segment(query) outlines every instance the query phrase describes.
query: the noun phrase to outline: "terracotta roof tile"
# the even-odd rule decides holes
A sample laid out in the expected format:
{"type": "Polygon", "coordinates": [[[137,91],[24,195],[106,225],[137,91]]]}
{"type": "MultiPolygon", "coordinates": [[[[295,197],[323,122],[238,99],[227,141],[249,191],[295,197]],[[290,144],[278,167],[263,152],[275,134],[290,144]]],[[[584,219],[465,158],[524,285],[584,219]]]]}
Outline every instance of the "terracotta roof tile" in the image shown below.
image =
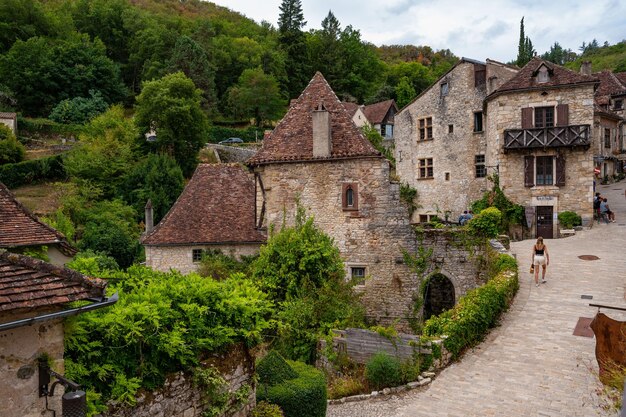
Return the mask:
{"type": "Polygon", "coordinates": [[[528,90],[552,88],[569,85],[598,83],[599,81],[596,77],[575,72],[537,57],[535,57],[514,76],[487,97],[493,97],[506,92],[521,90],[528,90]],[[551,73],[548,82],[538,83],[536,79],[536,71],[544,64],[551,73]]]}
{"type": "Polygon", "coordinates": [[[0,312],[11,311],[19,309],[33,309],[65,303],[72,301],[91,299],[100,299],[104,297],[107,284],[104,280],[88,277],[77,272],[22,255],[3,251],[0,255],[0,312]]]}
{"type": "Polygon", "coordinates": [[[12,112],[0,112],[0,118],[5,119],[15,119],[17,118],[17,114],[12,112]]]}
{"type": "Polygon", "coordinates": [[[357,103],[349,102],[342,102],[342,104],[344,108],[350,117],[353,117],[356,112],[359,108],[360,107],[357,103]]]}
{"type": "Polygon", "coordinates": [[[368,105],[363,108],[363,112],[371,124],[381,124],[388,112],[389,112],[390,108],[395,107],[396,113],[398,110],[397,105],[393,99],[385,101],[368,105]]]}
{"type": "Polygon", "coordinates": [[[70,256],[76,253],[76,249],[71,246],[62,234],[40,221],[27,209],[20,203],[15,198],[5,185],[0,182],[0,248],[6,248],[26,246],[35,246],[55,244],[65,253],[70,256]]]}
{"type": "Polygon", "coordinates": [[[599,79],[600,83],[598,87],[595,92],[596,101],[606,98],[607,102],[610,95],[623,92],[626,90],[626,84],[621,81],[616,75],[609,71],[601,71],[592,75],[599,79]]]}
{"type": "Polygon", "coordinates": [[[143,245],[168,245],[266,242],[266,237],[264,233],[255,228],[255,184],[253,175],[249,173],[245,167],[237,164],[200,164],[191,179],[174,205],[153,231],[142,239],[143,245]]]}
{"type": "Polygon", "coordinates": [[[375,157],[380,155],[354,124],[346,110],[324,78],[318,71],[294,104],[292,104],[285,116],[270,135],[264,139],[263,146],[247,163],[251,165],[257,165],[269,163],[320,160],[328,160],[359,157],[375,157]],[[330,114],[332,148],[330,157],[318,158],[313,156],[313,143],[312,112],[321,102],[330,114]]]}

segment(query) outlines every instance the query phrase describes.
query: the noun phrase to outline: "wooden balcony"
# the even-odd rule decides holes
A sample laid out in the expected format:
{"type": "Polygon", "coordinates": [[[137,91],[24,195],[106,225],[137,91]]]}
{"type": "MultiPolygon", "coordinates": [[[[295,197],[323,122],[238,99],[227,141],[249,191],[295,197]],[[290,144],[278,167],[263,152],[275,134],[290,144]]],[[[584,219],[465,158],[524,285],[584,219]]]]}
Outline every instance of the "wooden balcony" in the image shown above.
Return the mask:
{"type": "Polygon", "coordinates": [[[571,125],[567,126],[543,128],[521,129],[504,130],[504,150],[547,148],[568,147],[575,147],[580,146],[587,147],[591,145],[590,125],[571,125]]]}

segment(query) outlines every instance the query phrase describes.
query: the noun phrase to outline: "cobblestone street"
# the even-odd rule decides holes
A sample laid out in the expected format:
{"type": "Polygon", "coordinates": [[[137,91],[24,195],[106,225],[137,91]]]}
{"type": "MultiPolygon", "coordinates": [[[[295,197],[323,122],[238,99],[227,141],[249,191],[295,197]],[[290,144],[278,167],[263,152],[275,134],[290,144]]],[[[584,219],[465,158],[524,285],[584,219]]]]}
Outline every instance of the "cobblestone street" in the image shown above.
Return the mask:
{"type": "MultiPolygon", "coordinates": [[[[400,395],[354,403],[329,406],[328,417],[340,417],[493,416],[561,416],[575,417],[613,416],[619,414],[615,410],[607,411],[607,402],[599,393],[602,389],[597,377],[597,364],[595,360],[595,339],[571,334],[580,316],[592,318],[598,310],[588,303],[625,307],[624,284],[626,277],[626,262],[624,258],[626,243],[626,180],[616,184],[598,187],[616,214],[616,223],[598,224],[569,238],[546,240],[551,259],[545,283],[536,288],[528,271],[534,239],[512,243],[511,250],[520,262],[520,289],[512,307],[506,314],[500,326],[493,331],[481,345],[469,352],[458,362],[443,370],[427,388],[400,395]],[[596,255],[600,260],[590,261],[579,259],[580,255],[596,255]],[[582,299],[582,295],[594,296],[592,300],[582,299]]],[[[607,316],[620,320],[626,320],[624,312],[602,309],[607,316]]]]}

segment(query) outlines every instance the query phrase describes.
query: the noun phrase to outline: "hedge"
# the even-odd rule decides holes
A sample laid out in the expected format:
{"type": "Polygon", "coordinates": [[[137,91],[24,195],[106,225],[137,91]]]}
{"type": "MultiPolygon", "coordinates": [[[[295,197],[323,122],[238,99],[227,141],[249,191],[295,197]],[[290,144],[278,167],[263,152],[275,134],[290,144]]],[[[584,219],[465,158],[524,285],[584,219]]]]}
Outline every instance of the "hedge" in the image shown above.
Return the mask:
{"type": "Polygon", "coordinates": [[[273,386],[298,377],[298,374],[293,370],[282,356],[275,351],[271,351],[267,356],[260,360],[256,367],[256,371],[259,377],[259,381],[268,386],[273,386]]]}
{"type": "Polygon", "coordinates": [[[264,401],[278,405],[283,411],[285,417],[322,417],[326,416],[327,400],[326,380],[322,372],[308,365],[301,362],[291,361],[287,361],[288,365],[297,373],[297,377],[276,385],[270,386],[261,381],[257,390],[257,402],[264,401]]]}
{"type": "Polygon", "coordinates": [[[62,155],[55,155],[55,156],[25,161],[13,164],[8,164],[0,165],[0,182],[4,183],[10,189],[29,184],[44,181],[62,180],[66,178],[66,172],[63,163],[62,155]]]}
{"type": "Polygon", "coordinates": [[[84,130],[84,126],[75,124],[61,124],[49,119],[41,118],[25,118],[18,115],[18,132],[22,133],[23,131],[34,132],[45,134],[72,135],[76,136],[84,130]]]}
{"type": "Polygon", "coordinates": [[[261,141],[264,136],[264,130],[253,127],[249,127],[244,129],[238,129],[219,126],[211,126],[209,129],[208,138],[208,142],[215,143],[233,137],[237,137],[242,139],[246,142],[255,142],[256,140],[261,141]]]}
{"type": "Polygon", "coordinates": [[[447,335],[443,345],[456,358],[467,348],[471,347],[483,340],[490,328],[494,327],[503,312],[507,310],[519,287],[517,272],[514,262],[500,262],[508,267],[499,273],[484,285],[467,293],[454,308],[445,312],[438,316],[431,318],[425,323],[423,333],[427,336],[436,336],[447,335]]]}

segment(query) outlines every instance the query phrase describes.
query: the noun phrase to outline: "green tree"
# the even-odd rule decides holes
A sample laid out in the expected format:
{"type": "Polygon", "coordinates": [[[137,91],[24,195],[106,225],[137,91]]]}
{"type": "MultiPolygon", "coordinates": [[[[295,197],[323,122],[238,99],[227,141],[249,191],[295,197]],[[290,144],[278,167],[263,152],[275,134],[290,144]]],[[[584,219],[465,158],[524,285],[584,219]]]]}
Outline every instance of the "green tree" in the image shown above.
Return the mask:
{"type": "Polygon", "coordinates": [[[184,178],[181,170],[174,159],[166,155],[152,154],[141,161],[123,178],[119,192],[123,199],[135,209],[139,216],[143,219],[144,208],[148,200],[151,200],[154,212],[154,222],[157,223],[165,216],[184,188],[184,178]]]}
{"type": "Polygon", "coordinates": [[[270,75],[265,74],[261,68],[245,70],[239,78],[237,85],[231,88],[228,93],[228,101],[232,112],[235,117],[239,118],[243,117],[254,118],[256,126],[260,127],[264,121],[270,121],[278,119],[282,113],[283,107],[279,86],[276,80],[270,75]]]}
{"type": "Polygon", "coordinates": [[[301,29],[307,24],[303,16],[301,0],[283,0],[279,6],[280,12],[278,23],[279,37],[279,43],[286,56],[285,63],[285,67],[287,72],[286,87],[290,98],[297,97],[306,85],[311,76],[307,59],[307,52],[305,35],[301,29]]]}
{"type": "Polygon", "coordinates": [[[0,124],[0,164],[21,162],[24,158],[25,154],[25,149],[23,145],[17,141],[17,140],[11,129],[3,124],[0,124]]]}
{"type": "Polygon", "coordinates": [[[32,37],[39,36],[54,36],[59,32],[59,28],[53,18],[44,9],[41,3],[35,0],[3,0],[0,4],[0,54],[8,51],[17,39],[24,41],[32,37]]]}
{"type": "Polygon", "coordinates": [[[415,88],[411,85],[408,77],[405,76],[400,79],[399,83],[395,86],[396,101],[399,107],[401,108],[410,103],[415,96],[415,88]]]}
{"type": "Polygon", "coordinates": [[[73,124],[84,124],[96,116],[106,111],[108,107],[99,91],[89,90],[89,97],[76,97],[72,99],[67,99],[62,101],[54,107],[49,116],[50,119],[58,123],[73,124]]]}
{"type": "Polygon", "coordinates": [[[197,89],[192,81],[181,72],[173,73],[158,80],[146,82],[141,93],[137,98],[135,121],[142,135],[140,138],[144,148],[151,148],[157,152],[167,154],[173,157],[181,168],[185,176],[190,176],[197,165],[197,155],[199,150],[207,141],[208,127],[207,117],[201,108],[201,90],[197,89]],[[143,134],[153,129],[156,131],[157,141],[153,144],[143,141],[143,134]]]}
{"type": "Polygon", "coordinates": [[[520,68],[524,66],[533,58],[536,53],[533,47],[532,42],[529,37],[525,35],[524,24],[524,16],[520,23],[520,34],[518,48],[518,55],[516,61],[516,65],[520,68]]]}

